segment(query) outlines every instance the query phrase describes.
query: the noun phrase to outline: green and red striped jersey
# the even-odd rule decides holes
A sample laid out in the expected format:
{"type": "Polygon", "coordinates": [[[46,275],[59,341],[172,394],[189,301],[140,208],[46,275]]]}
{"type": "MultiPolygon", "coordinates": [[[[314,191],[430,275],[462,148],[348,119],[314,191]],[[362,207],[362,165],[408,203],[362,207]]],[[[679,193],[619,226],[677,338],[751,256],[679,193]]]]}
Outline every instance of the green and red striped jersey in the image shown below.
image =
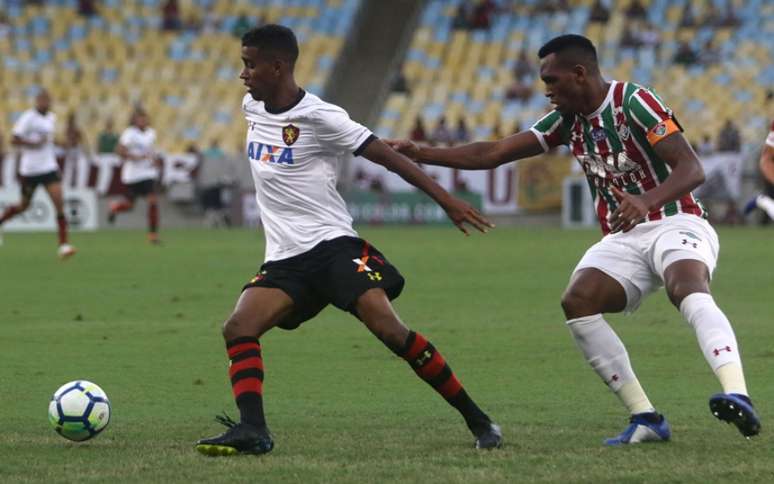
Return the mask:
{"type": "MultiPolygon", "coordinates": [[[[665,181],[672,168],[654,152],[653,146],[667,136],[682,129],[669,108],[650,90],[633,83],[612,81],[607,96],[602,104],[595,112],[588,115],[564,115],[556,110],[550,112],[533,125],[531,129],[545,150],[560,145],[568,145],[585,172],[594,201],[597,216],[604,234],[610,233],[611,224],[610,216],[619,204],[612,193],[612,185],[633,194],[640,194],[654,188],[665,181]]],[[[706,212],[696,197],[691,192],[676,200],[648,214],[647,221],[657,220],[680,213],[691,214],[706,218],[706,212]]]]}

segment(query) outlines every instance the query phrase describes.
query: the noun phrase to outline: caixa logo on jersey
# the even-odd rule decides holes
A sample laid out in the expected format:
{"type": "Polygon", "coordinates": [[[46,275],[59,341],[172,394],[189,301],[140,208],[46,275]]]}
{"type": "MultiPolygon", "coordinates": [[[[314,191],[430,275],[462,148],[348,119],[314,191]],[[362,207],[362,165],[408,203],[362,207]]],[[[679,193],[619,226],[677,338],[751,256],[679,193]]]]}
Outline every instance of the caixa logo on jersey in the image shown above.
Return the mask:
{"type": "Polygon", "coordinates": [[[293,158],[293,149],[289,147],[282,148],[269,145],[258,142],[249,142],[247,149],[247,154],[249,159],[261,162],[292,165],[294,163],[293,158]]]}

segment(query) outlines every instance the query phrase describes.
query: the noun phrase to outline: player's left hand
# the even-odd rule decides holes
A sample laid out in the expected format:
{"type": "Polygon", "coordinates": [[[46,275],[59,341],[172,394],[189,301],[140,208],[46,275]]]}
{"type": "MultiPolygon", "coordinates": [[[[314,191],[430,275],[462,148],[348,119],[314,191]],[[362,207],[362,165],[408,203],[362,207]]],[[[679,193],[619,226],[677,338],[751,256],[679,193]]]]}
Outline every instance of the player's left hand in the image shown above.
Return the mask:
{"type": "Polygon", "coordinates": [[[469,233],[464,224],[466,223],[474,227],[480,232],[485,233],[491,228],[496,227],[492,223],[473,207],[465,201],[450,196],[449,199],[442,204],[442,207],[446,212],[448,216],[457,227],[467,236],[469,233]]]}
{"type": "Polygon", "coordinates": [[[631,194],[621,190],[613,186],[612,189],[614,195],[620,204],[611,215],[611,232],[614,233],[621,231],[628,232],[647,217],[649,211],[647,203],[643,200],[641,196],[631,194]]]}

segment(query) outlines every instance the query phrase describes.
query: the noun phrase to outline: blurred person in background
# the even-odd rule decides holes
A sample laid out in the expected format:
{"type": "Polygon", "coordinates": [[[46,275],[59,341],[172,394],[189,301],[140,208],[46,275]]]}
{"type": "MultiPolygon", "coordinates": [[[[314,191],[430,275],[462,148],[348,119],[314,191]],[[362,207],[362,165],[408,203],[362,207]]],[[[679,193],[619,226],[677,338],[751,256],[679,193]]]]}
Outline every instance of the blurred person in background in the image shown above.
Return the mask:
{"type": "Polygon", "coordinates": [[[0,226],[9,219],[23,212],[29,207],[36,188],[41,184],[45,188],[56,210],[59,246],[57,253],[61,259],[66,259],[75,254],[77,250],[68,243],[68,232],[67,221],[64,214],[64,204],[60,170],[56,160],[55,145],[56,116],[51,110],[51,98],[47,91],[41,90],[35,98],[35,107],[23,112],[12,129],[12,144],[20,150],[20,158],[19,173],[21,177],[21,189],[22,195],[20,204],[8,206],[0,216],[0,226]]]}
{"type": "Polygon", "coordinates": [[[107,120],[104,129],[99,134],[97,140],[97,153],[114,153],[119,139],[119,135],[115,132],[112,118],[107,120]]]}
{"type": "Polygon", "coordinates": [[[236,178],[235,167],[220,147],[218,140],[213,140],[209,147],[202,152],[196,178],[201,202],[204,213],[204,224],[209,227],[231,226],[231,221],[227,210],[227,190],[233,185],[236,178]]]}
{"type": "Polygon", "coordinates": [[[438,121],[435,128],[432,133],[430,137],[430,142],[434,144],[440,144],[449,146],[453,144],[454,140],[450,130],[447,125],[445,116],[441,116],[438,121]]]}
{"type": "Polygon", "coordinates": [[[723,153],[737,153],[741,151],[741,138],[739,130],[731,119],[727,119],[725,123],[718,134],[717,145],[717,151],[723,153]]]}
{"type": "Polygon", "coordinates": [[[464,118],[460,117],[458,120],[458,122],[453,134],[453,140],[454,144],[466,143],[470,141],[470,132],[464,118]]]}
{"type": "Polygon", "coordinates": [[[141,108],[136,108],[131,116],[130,124],[121,134],[116,150],[117,154],[122,158],[121,180],[128,190],[127,196],[121,200],[111,203],[108,216],[108,223],[114,224],[117,214],[133,209],[137,197],[146,197],[148,205],[147,215],[148,229],[148,239],[151,244],[160,244],[158,233],[159,221],[158,197],[156,188],[162,157],[155,151],[156,133],[150,125],[149,115],[141,108]]]}
{"type": "Polygon", "coordinates": [[[421,115],[417,115],[414,122],[414,125],[411,130],[409,137],[412,141],[423,143],[428,141],[428,139],[423,119],[422,119],[421,115]]]}
{"type": "Polygon", "coordinates": [[[757,208],[762,210],[765,214],[761,221],[762,225],[768,223],[774,218],[774,122],[773,120],[768,135],[761,150],[759,165],[759,169],[764,182],[764,189],[763,193],[757,195],[746,204],[744,212],[747,215],[757,208]]]}

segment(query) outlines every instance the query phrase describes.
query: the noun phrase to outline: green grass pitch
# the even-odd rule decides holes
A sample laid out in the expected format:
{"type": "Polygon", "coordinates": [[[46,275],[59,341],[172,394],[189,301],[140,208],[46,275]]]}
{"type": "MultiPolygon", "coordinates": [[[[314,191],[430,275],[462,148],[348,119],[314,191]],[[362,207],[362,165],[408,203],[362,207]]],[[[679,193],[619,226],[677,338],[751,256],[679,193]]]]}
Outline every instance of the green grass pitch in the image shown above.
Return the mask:
{"type": "Polygon", "coordinates": [[[564,231],[548,228],[503,228],[465,238],[453,228],[364,228],[361,232],[401,270],[408,283],[396,306],[404,321],[436,344],[476,401],[504,428],[505,444],[501,451],[477,452],[461,418],[349,315],[330,308],[292,334],[276,329],[263,338],[266,377],[264,392],[268,422],[278,445],[271,455],[214,459],[196,454],[193,441],[222,431],[212,416],[225,409],[236,416],[227,379],[227,363],[219,329],[245,283],[257,269],[263,257],[262,233],[254,231],[167,231],[161,247],[148,246],[141,232],[121,231],[73,234],[79,254],[63,264],[55,259],[54,234],[6,234],[0,259],[0,482],[429,482],[771,482],[774,475],[772,444],[774,337],[771,231],[751,229],[720,230],[721,255],[713,286],[716,299],[736,327],[751,392],[763,419],[763,434],[749,442],[710,415],[706,399],[719,388],[686,324],[661,291],[650,298],[635,315],[608,318],[627,345],[635,368],[652,401],[668,416],[674,430],[672,443],[606,449],[600,443],[626,426],[626,413],[583,360],[566,330],[558,301],[576,261],[599,236],[596,231],[564,231]],[[50,395],[59,385],[77,378],[93,380],[109,394],[113,412],[110,426],[94,440],[80,444],[65,441],[51,429],[45,415],[50,395]]]}

